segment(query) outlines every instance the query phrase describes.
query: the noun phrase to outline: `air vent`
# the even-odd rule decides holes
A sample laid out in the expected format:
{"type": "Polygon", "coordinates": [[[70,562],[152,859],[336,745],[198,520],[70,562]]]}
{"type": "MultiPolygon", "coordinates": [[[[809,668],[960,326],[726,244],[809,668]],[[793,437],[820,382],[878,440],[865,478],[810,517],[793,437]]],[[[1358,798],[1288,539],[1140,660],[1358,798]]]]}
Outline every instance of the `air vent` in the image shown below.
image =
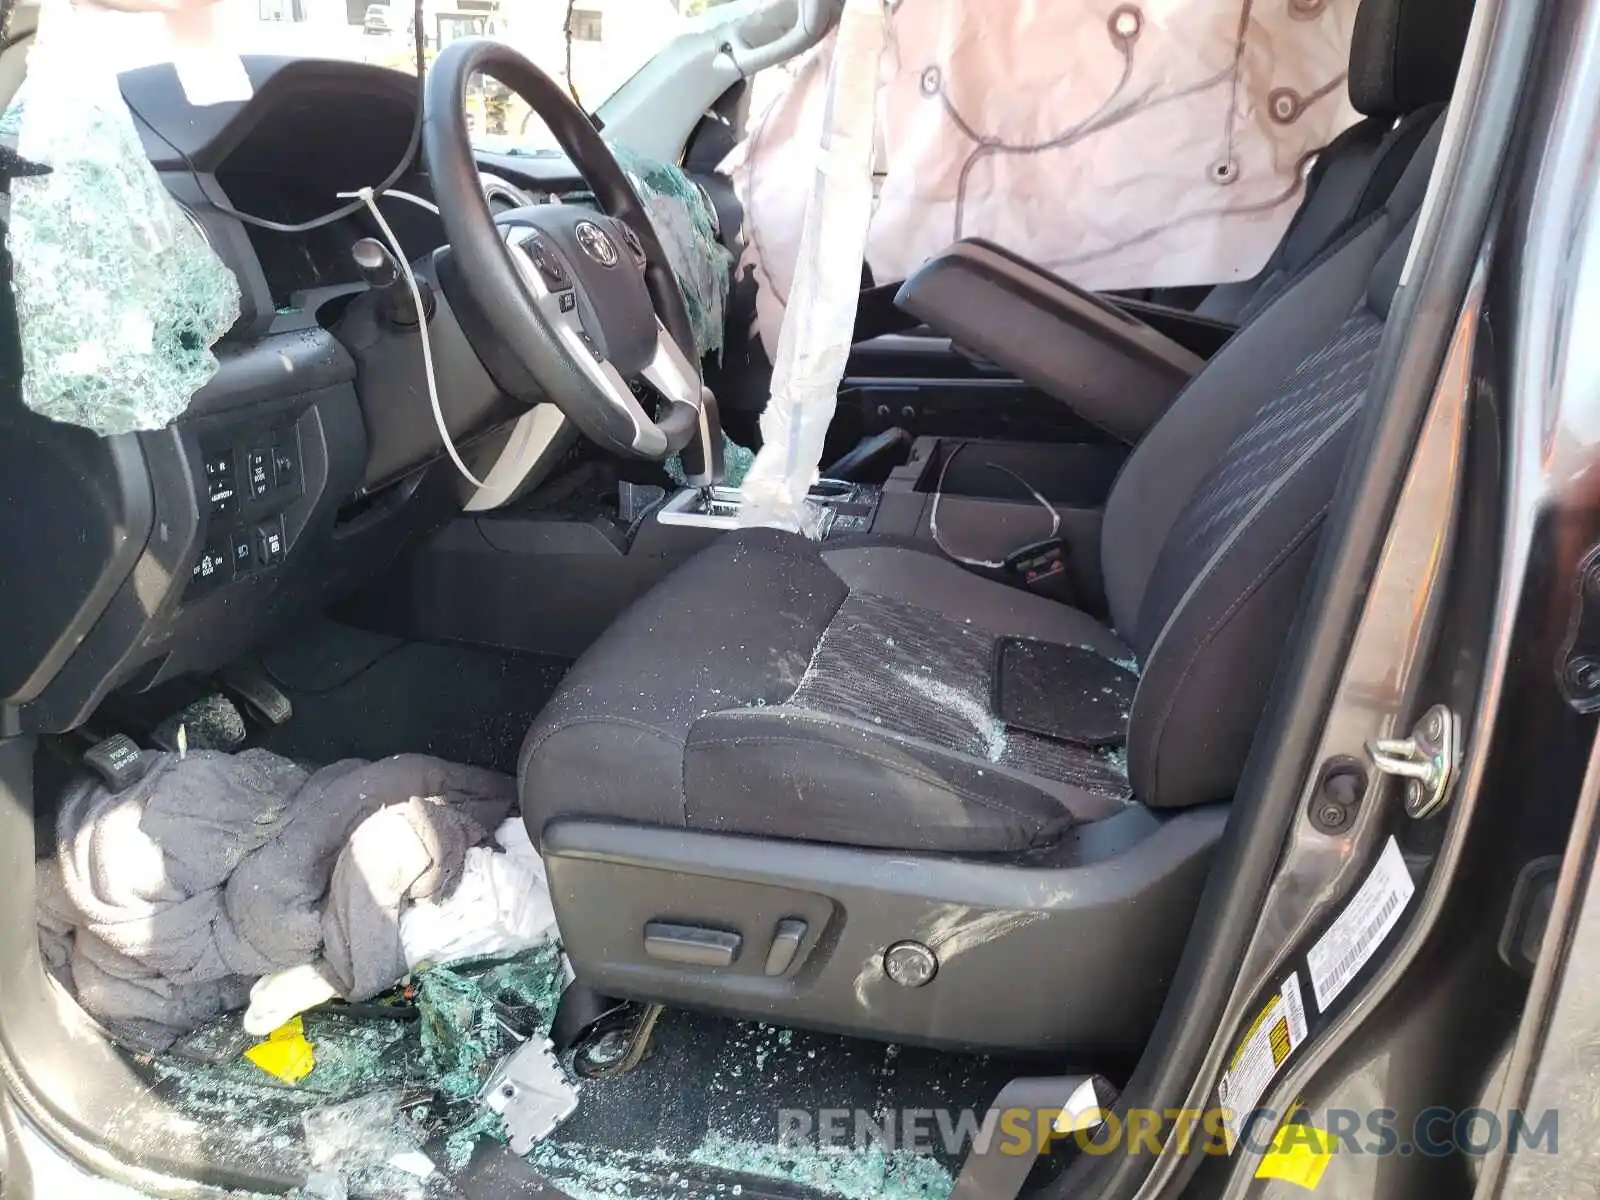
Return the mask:
{"type": "Polygon", "coordinates": [[[210,249],[215,250],[210,233],[199,219],[195,212],[181,201],[175,199],[173,201],[190,225],[210,249]]]}
{"type": "Polygon", "coordinates": [[[480,173],[481,184],[491,213],[495,215],[518,208],[532,205],[536,202],[523,191],[502,178],[485,173],[480,173]]]}

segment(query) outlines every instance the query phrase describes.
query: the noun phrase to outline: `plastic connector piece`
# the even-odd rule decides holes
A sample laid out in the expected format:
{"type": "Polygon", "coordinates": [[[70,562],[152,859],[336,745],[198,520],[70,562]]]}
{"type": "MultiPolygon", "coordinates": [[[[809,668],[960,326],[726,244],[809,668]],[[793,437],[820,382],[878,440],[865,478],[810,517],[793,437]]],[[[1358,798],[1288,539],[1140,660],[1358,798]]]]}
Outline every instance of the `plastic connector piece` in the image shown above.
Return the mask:
{"type": "Polygon", "coordinates": [[[503,1119],[511,1151],[521,1157],[571,1115],[578,1103],[577,1094],[554,1055],[549,1038],[535,1037],[524,1043],[501,1063],[485,1086],[480,1098],[484,1106],[503,1119]]]}

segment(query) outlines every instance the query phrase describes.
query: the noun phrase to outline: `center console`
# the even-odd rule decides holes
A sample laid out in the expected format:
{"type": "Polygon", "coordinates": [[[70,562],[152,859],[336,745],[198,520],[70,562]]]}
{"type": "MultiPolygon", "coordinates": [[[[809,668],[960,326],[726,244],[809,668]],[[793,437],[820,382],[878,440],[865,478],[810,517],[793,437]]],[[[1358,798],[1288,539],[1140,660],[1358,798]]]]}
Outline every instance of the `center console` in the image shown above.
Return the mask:
{"type": "MultiPolygon", "coordinates": [[[[822,538],[850,533],[871,532],[880,505],[883,490],[873,485],[825,479],[814,484],[808,495],[822,538]]],[[[742,498],[738,488],[716,486],[706,489],[682,488],[662,504],[654,517],[660,524],[671,527],[731,530],[739,527],[742,498]]]]}
{"type": "Polygon", "coordinates": [[[1074,606],[1099,616],[1105,603],[1099,566],[1101,518],[1104,504],[1128,451],[1118,444],[1102,442],[1050,443],[932,437],[916,438],[906,462],[888,475],[872,532],[926,542],[955,561],[1007,563],[1026,547],[1058,541],[1066,575],[1065,597],[1074,606]]]}
{"type": "MultiPolygon", "coordinates": [[[[575,658],[632,603],[672,571],[739,525],[740,494],[732,488],[681,488],[673,492],[608,480],[596,472],[584,483],[572,477],[515,506],[462,516],[447,525],[368,590],[350,619],[403,636],[470,642],[575,658]]],[[[1055,571],[1048,594],[1096,614],[1104,609],[1099,569],[1100,512],[1126,451],[1112,444],[985,441],[928,437],[915,440],[905,463],[891,472],[883,486],[823,479],[811,491],[827,539],[866,534],[919,543],[959,561],[1005,562],[1007,570],[984,572],[1032,588],[1029,558],[1011,564],[1019,552],[1047,540],[1066,571],[1064,581],[1055,571]]]]}

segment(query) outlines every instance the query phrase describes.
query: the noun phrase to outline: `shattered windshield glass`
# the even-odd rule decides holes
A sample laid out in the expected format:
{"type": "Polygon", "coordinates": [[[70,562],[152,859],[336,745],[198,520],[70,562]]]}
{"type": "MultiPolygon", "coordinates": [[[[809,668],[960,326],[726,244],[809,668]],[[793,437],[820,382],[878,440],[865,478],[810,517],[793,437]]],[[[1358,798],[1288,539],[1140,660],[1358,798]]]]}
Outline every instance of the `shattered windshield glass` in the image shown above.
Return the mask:
{"type": "MultiPolygon", "coordinates": [[[[425,57],[430,63],[444,46],[466,36],[490,36],[509,43],[565,86],[583,108],[592,112],[678,35],[752,6],[750,0],[423,0],[420,23],[425,57]]],[[[335,58],[415,71],[417,10],[412,2],[370,3],[365,0],[218,0],[212,7],[216,44],[237,53],[335,58]]],[[[554,141],[525,103],[500,86],[480,81],[468,97],[468,125],[486,148],[554,148],[554,141]]],[[[122,70],[172,60],[183,52],[160,13],[122,14],[116,16],[116,66],[122,70]]]]}

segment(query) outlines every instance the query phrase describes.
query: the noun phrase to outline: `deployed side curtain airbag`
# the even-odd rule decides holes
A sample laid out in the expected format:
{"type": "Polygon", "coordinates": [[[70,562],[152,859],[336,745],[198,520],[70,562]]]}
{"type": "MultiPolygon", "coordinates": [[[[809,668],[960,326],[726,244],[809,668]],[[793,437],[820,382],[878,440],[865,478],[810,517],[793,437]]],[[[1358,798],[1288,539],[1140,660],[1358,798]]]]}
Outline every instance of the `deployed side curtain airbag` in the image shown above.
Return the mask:
{"type": "MultiPolygon", "coordinates": [[[[1347,98],[1346,70],[1358,0],[1159,0],[1082,0],[1050,4],[1021,0],[915,0],[892,11],[878,99],[880,188],[865,259],[878,283],[907,278],[921,263],[961,237],[985,237],[1084,288],[1096,290],[1214,284],[1251,278],[1266,263],[1303,198],[1303,176],[1313,156],[1358,116],[1347,98]]],[[[770,354],[792,289],[808,165],[799,149],[816,137],[832,44],[827,40],[791,67],[758,77],[749,136],[726,163],[746,214],[747,245],[739,271],[754,270],[760,335],[770,354]]]]}

